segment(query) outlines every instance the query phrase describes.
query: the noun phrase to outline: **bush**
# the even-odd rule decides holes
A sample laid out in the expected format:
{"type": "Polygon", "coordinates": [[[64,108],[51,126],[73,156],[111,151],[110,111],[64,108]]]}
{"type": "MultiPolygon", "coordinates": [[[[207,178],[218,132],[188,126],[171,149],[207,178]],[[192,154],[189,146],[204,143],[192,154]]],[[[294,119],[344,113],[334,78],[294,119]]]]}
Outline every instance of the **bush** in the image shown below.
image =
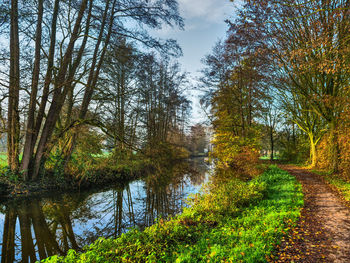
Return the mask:
{"type": "Polygon", "coordinates": [[[235,173],[239,177],[251,178],[261,173],[257,167],[257,166],[260,161],[260,136],[258,130],[252,128],[247,131],[248,133],[246,137],[238,136],[232,131],[222,130],[217,130],[214,138],[212,142],[214,146],[213,150],[210,154],[210,156],[215,162],[218,169],[225,173],[225,169],[230,174],[235,173]]]}
{"type": "Polygon", "coordinates": [[[194,196],[189,202],[192,208],[192,213],[196,216],[205,217],[211,220],[216,218],[219,216],[235,216],[242,208],[255,203],[263,198],[266,187],[265,183],[261,182],[253,181],[249,183],[244,182],[238,179],[232,179],[222,184],[216,185],[212,184],[208,191],[203,194],[194,196]]]}

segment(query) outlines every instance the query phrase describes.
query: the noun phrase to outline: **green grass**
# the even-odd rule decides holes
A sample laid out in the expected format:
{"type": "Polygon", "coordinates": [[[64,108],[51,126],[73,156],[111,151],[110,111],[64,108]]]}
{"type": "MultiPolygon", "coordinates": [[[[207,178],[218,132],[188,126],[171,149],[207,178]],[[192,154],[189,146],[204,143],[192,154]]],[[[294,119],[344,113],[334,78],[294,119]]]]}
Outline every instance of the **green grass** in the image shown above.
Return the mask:
{"type": "MultiPolygon", "coordinates": [[[[7,158],[7,153],[5,152],[0,152],[0,168],[3,167],[7,166],[8,165],[7,158]]],[[[20,154],[19,157],[20,161],[22,158],[22,154],[20,154]]]]}
{"type": "Polygon", "coordinates": [[[7,154],[5,153],[0,153],[0,168],[3,167],[7,166],[7,154]]]}
{"type": "Polygon", "coordinates": [[[341,178],[337,176],[326,176],[325,178],[330,184],[335,186],[340,192],[343,196],[346,201],[350,201],[350,182],[348,182],[341,178]]]}
{"type": "Polygon", "coordinates": [[[90,156],[95,157],[109,157],[112,153],[107,151],[103,151],[99,154],[93,154],[90,156]]]}
{"type": "MultiPolygon", "coordinates": [[[[271,156],[269,155],[263,155],[265,156],[260,156],[260,158],[258,159],[263,160],[270,160],[271,158],[271,156]]],[[[281,156],[279,155],[274,155],[274,159],[272,160],[281,160],[281,156]]]]}
{"type": "Polygon", "coordinates": [[[346,201],[350,201],[350,182],[347,181],[338,175],[331,174],[328,172],[324,172],[315,170],[311,171],[313,172],[320,175],[324,177],[324,178],[328,183],[336,188],[342,195],[346,201]]]}
{"type": "Polygon", "coordinates": [[[264,155],[266,156],[261,156],[260,159],[263,160],[270,160],[270,156],[264,155]]]}
{"type": "Polygon", "coordinates": [[[273,165],[265,173],[249,182],[244,182],[237,179],[232,179],[215,187],[210,186],[210,191],[205,191],[200,195],[194,196],[191,202],[192,206],[185,209],[182,214],[168,221],[159,220],[156,224],[142,231],[135,229],[115,239],[100,239],[84,249],[84,253],[78,253],[71,249],[66,257],[53,256],[43,262],[156,262],[266,262],[266,257],[273,253],[275,245],[279,243],[283,235],[296,222],[300,215],[300,209],[304,203],[300,185],[293,176],[273,165]]]}

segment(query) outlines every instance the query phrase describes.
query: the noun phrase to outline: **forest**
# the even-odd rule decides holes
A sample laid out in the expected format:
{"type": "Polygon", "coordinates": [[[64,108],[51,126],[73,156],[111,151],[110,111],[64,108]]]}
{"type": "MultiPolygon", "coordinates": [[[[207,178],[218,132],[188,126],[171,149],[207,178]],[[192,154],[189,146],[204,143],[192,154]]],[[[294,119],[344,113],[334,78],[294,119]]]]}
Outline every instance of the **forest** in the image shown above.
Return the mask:
{"type": "Polygon", "coordinates": [[[203,58],[199,77],[194,81],[179,61],[184,54],[176,39],[158,37],[157,30],[187,31],[183,8],[185,0],[9,0],[0,2],[0,210],[3,217],[1,255],[2,262],[141,262],[347,262],[350,257],[350,224],[350,139],[350,1],[346,0],[263,0],[225,1],[234,7],[234,12],[225,21],[226,32],[203,58]],[[207,119],[198,122],[192,121],[194,104],[190,97],[199,96],[200,107],[207,119]],[[93,208],[111,218],[104,227],[95,222],[93,208]],[[81,229],[84,219],[95,232],[83,233],[81,229]],[[50,190],[63,197],[50,196],[50,190]]]}

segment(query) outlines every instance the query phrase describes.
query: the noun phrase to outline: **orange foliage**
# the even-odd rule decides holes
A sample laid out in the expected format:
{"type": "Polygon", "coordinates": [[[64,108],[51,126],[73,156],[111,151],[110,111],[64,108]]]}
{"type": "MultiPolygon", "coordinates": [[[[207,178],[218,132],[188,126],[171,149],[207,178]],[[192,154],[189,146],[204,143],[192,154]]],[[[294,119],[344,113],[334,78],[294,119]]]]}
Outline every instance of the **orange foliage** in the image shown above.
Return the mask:
{"type": "Polygon", "coordinates": [[[350,106],[348,103],[346,108],[345,106],[345,110],[343,113],[340,118],[340,122],[341,124],[338,129],[338,137],[339,149],[340,167],[340,171],[345,178],[350,179],[350,110],[350,106]]]}
{"type": "Polygon", "coordinates": [[[257,164],[259,164],[259,158],[260,154],[258,148],[249,140],[240,137],[226,138],[221,138],[217,135],[216,140],[213,141],[215,145],[214,150],[211,156],[216,159],[217,166],[221,171],[221,176],[232,176],[250,178],[255,176],[260,173],[259,169],[257,168],[257,164]],[[224,142],[219,140],[218,141],[218,137],[225,140],[224,142]]]}
{"type": "MultiPolygon", "coordinates": [[[[339,149],[338,148],[339,164],[339,171],[344,178],[350,179],[350,119],[350,110],[346,109],[342,114],[340,118],[339,125],[336,131],[337,140],[339,149]]],[[[331,170],[331,157],[330,153],[329,132],[323,136],[323,137],[318,146],[318,168],[324,170],[331,170]]]]}
{"type": "Polygon", "coordinates": [[[329,142],[329,134],[325,134],[318,144],[317,149],[318,158],[317,161],[317,168],[321,169],[322,170],[330,170],[331,168],[331,158],[329,148],[328,146],[329,142]]]}
{"type": "Polygon", "coordinates": [[[338,139],[339,143],[340,161],[340,171],[345,178],[350,179],[350,137],[349,139],[350,131],[350,127],[346,127],[346,128],[340,130],[339,132],[338,139]]]}
{"type": "Polygon", "coordinates": [[[253,148],[246,146],[241,148],[241,150],[239,154],[238,154],[232,159],[231,163],[231,167],[239,174],[250,177],[257,176],[260,172],[258,168],[257,170],[257,165],[259,162],[259,158],[260,154],[259,151],[253,148]]]}

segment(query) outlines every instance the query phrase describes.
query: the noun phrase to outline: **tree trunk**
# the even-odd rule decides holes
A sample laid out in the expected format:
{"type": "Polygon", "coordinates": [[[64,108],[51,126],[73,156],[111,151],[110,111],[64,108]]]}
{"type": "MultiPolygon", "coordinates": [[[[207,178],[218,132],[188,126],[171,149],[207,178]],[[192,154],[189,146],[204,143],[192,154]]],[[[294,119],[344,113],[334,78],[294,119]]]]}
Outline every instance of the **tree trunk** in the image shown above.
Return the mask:
{"type": "Polygon", "coordinates": [[[310,151],[311,167],[315,168],[316,166],[317,168],[317,158],[316,143],[314,139],[314,135],[312,134],[307,134],[309,135],[310,145],[310,151]]]}
{"type": "Polygon", "coordinates": [[[99,74],[104,58],[105,53],[107,48],[112,31],[114,16],[115,1],[113,2],[108,33],[106,37],[105,41],[99,61],[97,63],[98,57],[99,47],[102,41],[105,25],[107,21],[108,12],[109,8],[109,0],[107,0],[103,19],[99,34],[95,48],[93,58],[91,69],[85,91],[80,111],[79,118],[84,119],[87,113],[89,104],[90,104],[94,89],[97,83],[99,74]]]}
{"type": "Polygon", "coordinates": [[[125,139],[125,88],[126,84],[125,79],[125,71],[123,67],[121,82],[121,86],[120,103],[120,119],[119,124],[120,122],[119,133],[121,134],[119,134],[121,142],[121,149],[124,150],[125,148],[125,143],[124,145],[125,139]]]}
{"type": "MultiPolygon", "coordinates": [[[[34,129],[31,134],[31,138],[28,137],[29,142],[26,137],[26,141],[25,150],[23,154],[21,168],[22,171],[27,172],[27,177],[32,174],[34,150],[41,127],[44,116],[49,94],[49,88],[52,81],[52,72],[54,64],[54,59],[56,38],[57,18],[58,17],[59,5],[60,0],[55,0],[55,2],[52,19],[51,26],[51,35],[49,53],[45,78],[44,83],[43,92],[39,108],[35,122],[33,127],[34,129]]],[[[27,136],[28,132],[28,128],[27,130],[26,136],[27,136]]]]}
{"type": "Polygon", "coordinates": [[[40,68],[40,55],[42,32],[43,7],[43,0],[38,0],[38,17],[36,29],[35,44],[35,56],[33,72],[31,88],[30,100],[28,112],[27,126],[25,138],[25,143],[23,152],[23,156],[21,164],[22,175],[24,180],[27,180],[29,163],[31,159],[33,154],[31,150],[34,130],[34,122],[36,106],[38,87],[40,68]]]}
{"type": "Polygon", "coordinates": [[[273,130],[274,129],[270,128],[270,143],[271,149],[270,160],[273,161],[274,159],[274,141],[273,134],[273,130]]]}
{"type": "MultiPolygon", "coordinates": [[[[101,44],[104,30],[107,19],[110,4],[110,1],[108,0],[105,7],[103,19],[93,56],[93,60],[91,66],[87,83],[81,107],[79,114],[79,119],[84,119],[88,111],[88,108],[91,101],[94,90],[98,80],[100,70],[102,66],[107,47],[112,33],[112,29],[114,18],[115,7],[116,1],[113,2],[111,9],[111,13],[108,31],[102,51],[98,62],[98,56],[100,44],[101,44]]],[[[66,166],[74,150],[76,142],[77,136],[76,132],[72,136],[71,143],[64,157],[65,161],[65,166],[66,166]]]]}
{"type": "Polygon", "coordinates": [[[45,154],[46,154],[47,145],[52,135],[58,118],[65,100],[68,91],[66,87],[67,87],[67,80],[66,75],[69,63],[71,60],[74,48],[74,45],[78,37],[80,26],[81,28],[81,22],[87,6],[87,0],[83,0],[81,3],[80,9],[77,17],[71,37],[61,64],[61,66],[57,75],[53,97],[52,101],[40,139],[35,157],[33,172],[33,180],[37,179],[40,170],[46,158],[45,154]]]}
{"type": "Polygon", "coordinates": [[[8,164],[10,168],[13,172],[17,172],[19,167],[19,151],[20,131],[19,102],[20,75],[19,54],[20,56],[19,43],[18,20],[18,0],[11,0],[11,8],[10,45],[10,80],[9,87],[8,110],[8,138],[7,142],[8,150],[7,148],[8,156],[8,164]]]}
{"type": "Polygon", "coordinates": [[[248,107],[249,111],[248,116],[248,124],[250,128],[252,125],[252,114],[253,110],[252,101],[252,84],[249,84],[248,89],[249,87],[248,102],[248,107]]]}

